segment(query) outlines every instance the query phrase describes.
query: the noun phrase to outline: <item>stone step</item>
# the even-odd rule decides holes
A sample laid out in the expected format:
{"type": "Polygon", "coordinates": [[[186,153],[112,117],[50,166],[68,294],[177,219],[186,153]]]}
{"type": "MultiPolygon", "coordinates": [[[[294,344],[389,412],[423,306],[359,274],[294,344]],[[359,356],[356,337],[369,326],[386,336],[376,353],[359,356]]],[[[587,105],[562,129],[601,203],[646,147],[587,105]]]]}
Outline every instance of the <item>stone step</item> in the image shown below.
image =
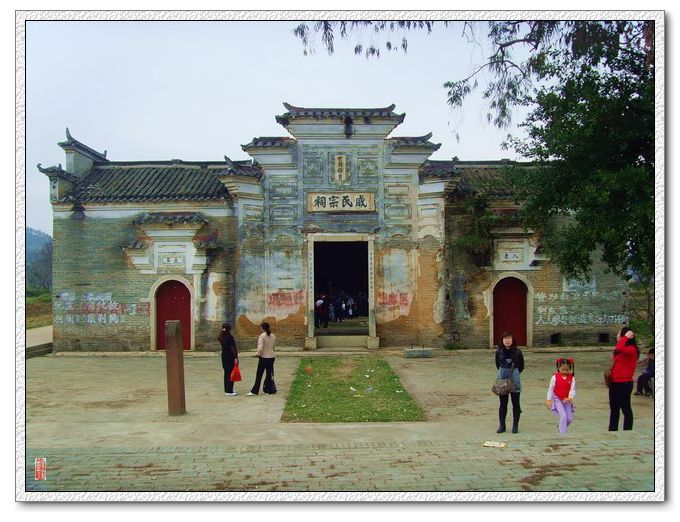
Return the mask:
{"type": "Polygon", "coordinates": [[[28,347],[26,347],[26,359],[34,357],[46,355],[53,352],[53,343],[46,343],[42,344],[28,347]]]}
{"type": "Polygon", "coordinates": [[[366,349],[368,345],[368,336],[364,335],[347,335],[341,336],[337,335],[335,336],[317,336],[317,349],[330,348],[361,348],[366,349]]]}

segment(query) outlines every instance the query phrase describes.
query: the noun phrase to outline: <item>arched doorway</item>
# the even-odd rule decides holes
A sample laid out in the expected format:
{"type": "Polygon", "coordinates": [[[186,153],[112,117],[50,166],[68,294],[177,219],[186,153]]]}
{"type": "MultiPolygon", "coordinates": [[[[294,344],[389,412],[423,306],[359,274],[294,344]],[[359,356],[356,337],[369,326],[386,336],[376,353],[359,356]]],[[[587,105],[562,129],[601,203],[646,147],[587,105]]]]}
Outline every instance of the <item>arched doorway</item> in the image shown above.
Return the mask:
{"type": "Polygon", "coordinates": [[[513,334],[518,345],[523,346],[527,346],[527,286],[519,279],[512,277],[507,277],[498,282],[493,291],[493,341],[494,345],[498,345],[501,334],[505,331],[509,331],[513,334]]]}
{"type": "Polygon", "coordinates": [[[161,350],[165,349],[165,322],[169,320],[179,320],[181,323],[183,342],[183,348],[188,351],[191,347],[191,296],[189,290],[181,281],[170,280],[161,284],[156,291],[155,297],[156,311],[156,349],[161,350]]]}

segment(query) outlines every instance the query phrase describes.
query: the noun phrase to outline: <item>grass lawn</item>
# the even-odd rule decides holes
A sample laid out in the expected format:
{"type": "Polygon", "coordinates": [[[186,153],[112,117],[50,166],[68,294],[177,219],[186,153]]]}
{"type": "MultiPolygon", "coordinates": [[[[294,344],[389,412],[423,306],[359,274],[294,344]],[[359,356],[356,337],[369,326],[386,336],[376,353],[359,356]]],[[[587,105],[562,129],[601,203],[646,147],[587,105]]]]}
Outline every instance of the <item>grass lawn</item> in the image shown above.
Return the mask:
{"type": "Polygon", "coordinates": [[[403,387],[399,378],[384,359],[370,356],[358,357],[308,357],[302,358],[291,387],[282,417],[283,422],[376,422],[419,421],[424,420],[424,413],[403,387]]]}
{"type": "Polygon", "coordinates": [[[26,329],[52,325],[53,322],[51,294],[41,294],[43,295],[26,297],[26,306],[25,310],[26,320],[26,329]]]}

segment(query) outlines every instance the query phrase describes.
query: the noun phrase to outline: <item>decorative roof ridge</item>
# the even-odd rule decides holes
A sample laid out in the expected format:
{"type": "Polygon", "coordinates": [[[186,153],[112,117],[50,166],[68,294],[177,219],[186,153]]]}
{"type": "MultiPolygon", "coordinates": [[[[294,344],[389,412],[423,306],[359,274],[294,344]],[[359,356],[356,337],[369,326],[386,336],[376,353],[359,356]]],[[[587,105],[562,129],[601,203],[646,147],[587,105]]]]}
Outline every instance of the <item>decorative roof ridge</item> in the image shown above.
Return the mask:
{"type": "Polygon", "coordinates": [[[450,166],[458,165],[459,161],[458,157],[454,156],[451,160],[443,160],[427,159],[420,167],[435,166],[445,166],[452,165],[450,166]]]}
{"type": "Polygon", "coordinates": [[[414,137],[397,137],[387,138],[387,140],[391,146],[395,147],[402,146],[416,146],[432,148],[434,152],[441,147],[441,143],[438,144],[430,142],[429,140],[432,136],[431,132],[425,135],[414,137]]]}
{"type": "Polygon", "coordinates": [[[400,140],[409,140],[428,141],[432,136],[432,132],[430,132],[422,136],[411,137],[405,136],[400,136],[387,138],[388,141],[393,140],[397,141],[400,140]]]}
{"type": "Polygon", "coordinates": [[[262,175],[262,170],[259,164],[254,161],[241,164],[235,161],[232,161],[227,155],[223,155],[226,163],[226,173],[221,171],[216,175],[239,175],[249,177],[254,177],[259,180],[262,175]]]}
{"type": "MultiPolygon", "coordinates": [[[[224,167],[225,161],[221,161],[217,160],[213,161],[189,161],[174,159],[176,160],[159,160],[155,161],[151,160],[115,161],[108,161],[104,163],[95,163],[95,168],[106,169],[112,169],[126,167],[135,168],[139,168],[157,166],[168,167],[176,165],[188,168],[194,168],[199,169],[213,167],[224,167]]],[[[257,167],[258,165],[251,159],[245,159],[241,160],[230,160],[230,162],[238,166],[245,167],[257,167]]]]}
{"type": "MultiPolygon", "coordinates": [[[[286,127],[292,118],[340,118],[351,119],[355,117],[363,117],[366,123],[373,117],[379,117],[396,118],[399,124],[404,121],[406,114],[394,114],[395,103],[387,107],[377,108],[354,108],[348,107],[344,108],[322,107],[307,108],[294,106],[284,101],[284,107],[289,111],[283,114],[275,116],[276,122],[286,127]]],[[[350,121],[344,123],[352,123],[350,121]]]]}
{"type": "Polygon", "coordinates": [[[294,106],[287,102],[283,102],[284,107],[290,112],[344,112],[348,111],[355,112],[393,112],[396,106],[394,103],[386,107],[380,108],[355,108],[347,107],[343,108],[325,107],[315,107],[311,108],[294,106]]]}
{"type": "Polygon", "coordinates": [[[37,167],[40,172],[48,176],[56,176],[64,179],[72,183],[76,183],[79,179],[77,177],[63,170],[61,163],[58,164],[58,166],[53,166],[42,168],[40,163],[38,163],[37,167]]]}
{"type": "Polygon", "coordinates": [[[145,224],[153,223],[151,224],[159,223],[171,225],[174,224],[193,224],[208,223],[208,220],[200,212],[179,212],[147,212],[132,222],[136,225],[145,224]]]}
{"type": "Polygon", "coordinates": [[[287,137],[253,137],[249,143],[241,145],[242,150],[246,150],[249,148],[282,147],[287,148],[291,145],[297,141],[293,138],[287,137]]]}
{"type": "Polygon", "coordinates": [[[103,154],[99,152],[86,145],[72,137],[67,126],[66,129],[66,141],[57,143],[63,149],[70,147],[78,149],[82,152],[84,152],[102,161],[108,161],[106,158],[107,153],[106,149],[103,154]]]}
{"type": "Polygon", "coordinates": [[[522,161],[512,160],[505,158],[507,159],[483,160],[461,160],[458,162],[460,166],[465,167],[470,167],[486,165],[494,166],[517,165],[532,165],[536,162],[530,161],[522,161]]]}

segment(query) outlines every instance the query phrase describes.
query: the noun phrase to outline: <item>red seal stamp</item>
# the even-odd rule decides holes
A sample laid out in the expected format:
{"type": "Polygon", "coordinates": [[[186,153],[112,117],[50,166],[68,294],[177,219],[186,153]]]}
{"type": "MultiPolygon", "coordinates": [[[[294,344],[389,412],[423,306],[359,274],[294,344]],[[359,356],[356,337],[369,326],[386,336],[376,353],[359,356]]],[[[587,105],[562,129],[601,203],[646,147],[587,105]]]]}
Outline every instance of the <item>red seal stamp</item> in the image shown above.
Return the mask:
{"type": "Polygon", "coordinates": [[[46,458],[35,458],[35,480],[46,480],[46,458]]]}

